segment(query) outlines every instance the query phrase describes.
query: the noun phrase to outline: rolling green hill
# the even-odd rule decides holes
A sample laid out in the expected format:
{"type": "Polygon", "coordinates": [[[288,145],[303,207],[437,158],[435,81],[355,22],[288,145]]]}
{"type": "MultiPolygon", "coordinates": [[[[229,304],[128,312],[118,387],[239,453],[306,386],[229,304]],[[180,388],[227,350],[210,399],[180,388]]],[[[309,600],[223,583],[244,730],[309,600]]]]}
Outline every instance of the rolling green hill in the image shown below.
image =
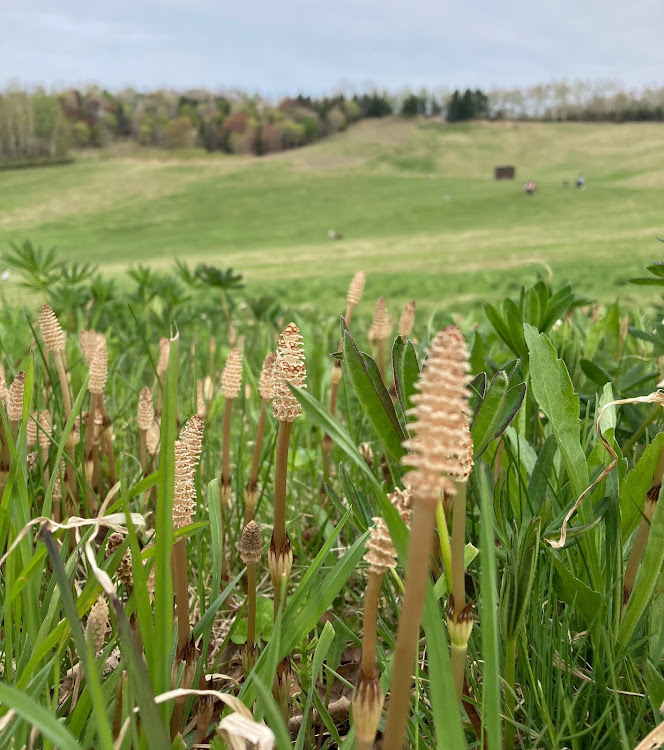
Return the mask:
{"type": "Polygon", "coordinates": [[[588,124],[482,123],[461,125],[395,120],[365,121],[338,136],[303,149],[263,158],[210,156],[200,151],[169,155],[160,152],[117,149],[114,153],[86,154],[69,166],[0,173],[0,240],[29,240],[57,248],[67,258],[93,261],[106,271],[121,271],[138,262],[163,267],[176,256],[193,262],[206,261],[244,273],[251,292],[283,292],[294,302],[317,301],[332,313],[354,270],[365,268],[369,276],[368,292],[402,300],[411,297],[447,309],[498,296],[534,279],[537,273],[553,273],[555,279],[577,281],[579,292],[604,299],[645,294],[642,289],[619,287],[616,282],[640,272],[645,262],[659,257],[662,248],[655,238],[664,231],[664,127],[657,124],[588,124]],[[492,168],[502,162],[517,166],[516,181],[494,182],[492,168]],[[538,182],[538,193],[531,199],[522,193],[522,183],[531,177],[538,182]],[[587,190],[577,191],[572,182],[580,171],[587,177],[587,190]],[[331,228],[343,234],[343,240],[331,243],[326,233],[331,228]]]}

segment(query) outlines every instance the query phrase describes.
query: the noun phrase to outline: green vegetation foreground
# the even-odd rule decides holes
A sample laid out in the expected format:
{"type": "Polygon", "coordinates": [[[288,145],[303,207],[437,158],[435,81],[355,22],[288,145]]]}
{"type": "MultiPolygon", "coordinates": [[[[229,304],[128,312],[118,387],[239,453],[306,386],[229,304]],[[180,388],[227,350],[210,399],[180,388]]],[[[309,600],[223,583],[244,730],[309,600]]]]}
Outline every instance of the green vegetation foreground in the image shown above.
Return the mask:
{"type": "MultiPolygon", "coordinates": [[[[569,286],[553,287],[542,281],[495,306],[476,307],[463,331],[439,312],[425,325],[416,303],[404,306],[394,337],[394,301],[368,298],[364,271],[354,274],[340,327],[312,313],[244,297],[239,276],[207,266],[178,268],[190,291],[175,299],[167,276],[135,273],[127,291],[27,245],[11,252],[12,269],[26,289],[43,297],[41,309],[4,306],[0,324],[4,366],[0,383],[0,747],[125,749],[206,746],[317,749],[422,748],[644,749],[660,747],[664,651],[664,503],[658,503],[664,471],[664,395],[658,390],[664,346],[662,309],[586,306],[569,286]]],[[[664,287],[664,265],[654,264],[641,283],[664,287]]]]}
{"type": "Polygon", "coordinates": [[[615,283],[633,275],[656,253],[654,239],[661,232],[664,183],[664,129],[658,124],[483,123],[454,125],[391,118],[360,123],[344,133],[304,149],[263,158],[218,156],[192,151],[169,156],[151,149],[121,151],[106,160],[94,153],[70,166],[0,173],[0,233],[18,243],[27,238],[47,247],[56,246],[62,259],[99,263],[102,270],[118,272],[140,263],[163,269],[174,257],[240,268],[254,293],[279,293],[294,303],[315,302],[326,315],[334,313],[348,277],[358,266],[367,269],[372,291],[405,302],[416,288],[420,305],[454,309],[517,291],[521,283],[531,283],[546,262],[557,279],[576,282],[586,295],[608,300],[627,293],[615,283]],[[493,167],[505,163],[517,166],[517,181],[494,182],[493,167]],[[521,184],[533,178],[539,187],[532,199],[522,193],[521,184]],[[587,178],[587,190],[577,190],[572,183],[580,172],[587,178]],[[327,237],[330,229],[344,236],[334,243],[327,237]]]}

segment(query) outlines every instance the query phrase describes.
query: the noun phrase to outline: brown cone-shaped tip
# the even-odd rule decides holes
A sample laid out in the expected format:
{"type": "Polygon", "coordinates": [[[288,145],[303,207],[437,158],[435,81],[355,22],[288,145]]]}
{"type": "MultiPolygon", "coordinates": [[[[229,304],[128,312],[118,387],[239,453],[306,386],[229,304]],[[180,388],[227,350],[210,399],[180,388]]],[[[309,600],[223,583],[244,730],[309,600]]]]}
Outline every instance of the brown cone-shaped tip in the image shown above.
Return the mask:
{"type": "Polygon", "coordinates": [[[259,379],[258,388],[261,397],[267,404],[272,399],[273,387],[274,364],[276,357],[276,352],[270,352],[265,358],[262,367],[259,379]]]}
{"type": "Polygon", "coordinates": [[[45,304],[40,311],[40,325],[46,350],[54,353],[63,351],[65,347],[65,334],[61,327],[55,314],[49,305],[45,304]]]}
{"type": "Polygon", "coordinates": [[[223,372],[221,381],[223,394],[226,399],[233,399],[238,397],[241,389],[242,373],[242,354],[238,348],[233,348],[230,353],[223,372]]]}
{"type": "Polygon", "coordinates": [[[403,443],[411,452],[402,459],[403,463],[414,468],[404,478],[417,499],[439,502],[442,491],[451,496],[456,492],[453,480],[462,481],[466,475],[469,452],[468,445],[469,437],[466,414],[469,410],[468,365],[468,352],[462,334],[456,326],[450,326],[435,336],[431,344],[428,357],[416,385],[419,393],[412,397],[416,405],[409,413],[415,415],[415,421],[410,428],[413,437],[403,443]]]}
{"type": "Polygon", "coordinates": [[[375,306],[371,329],[374,340],[383,340],[389,337],[391,332],[391,327],[387,313],[387,307],[385,297],[379,297],[376,302],[375,306]]]}
{"type": "Polygon", "coordinates": [[[415,301],[408,301],[404,307],[399,322],[399,335],[408,337],[407,336],[411,333],[415,319],[415,311],[416,305],[415,301]]]}
{"type": "Polygon", "coordinates": [[[244,565],[255,564],[260,562],[262,550],[262,538],[259,526],[254,521],[250,521],[244,528],[242,534],[239,547],[240,556],[244,565]]]}
{"type": "Polygon", "coordinates": [[[141,431],[148,431],[154,420],[154,408],[152,400],[152,395],[150,389],[146,386],[141,390],[140,395],[137,414],[137,420],[138,426],[141,431]]]}
{"type": "Polygon", "coordinates": [[[369,571],[374,574],[379,575],[384,575],[389,569],[396,567],[396,553],[385,521],[381,518],[373,518],[374,525],[371,529],[370,536],[366,544],[366,551],[364,557],[365,561],[369,564],[369,571]]]}
{"type": "Polygon", "coordinates": [[[349,285],[347,296],[347,304],[354,306],[360,302],[363,292],[366,280],[366,272],[360,269],[354,276],[349,285]]]}
{"type": "Polygon", "coordinates": [[[281,335],[274,365],[273,398],[273,413],[278,420],[284,422],[293,422],[302,412],[301,406],[290,390],[289,384],[302,388],[305,387],[306,371],[304,351],[300,331],[294,323],[290,323],[281,335]]]}
{"type": "Polygon", "coordinates": [[[103,393],[108,373],[108,364],[107,351],[105,338],[102,334],[102,338],[98,338],[98,342],[94,357],[89,367],[90,377],[88,384],[88,389],[90,393],[99,394],[103,393]]]}
{"type": "Polygon", "coordinates": [[[16,376],[10,388],[7,406],[7,416],[10,422],[19,422],[22,418],[25,381],[25,371],[19,371],[16,376]]]}

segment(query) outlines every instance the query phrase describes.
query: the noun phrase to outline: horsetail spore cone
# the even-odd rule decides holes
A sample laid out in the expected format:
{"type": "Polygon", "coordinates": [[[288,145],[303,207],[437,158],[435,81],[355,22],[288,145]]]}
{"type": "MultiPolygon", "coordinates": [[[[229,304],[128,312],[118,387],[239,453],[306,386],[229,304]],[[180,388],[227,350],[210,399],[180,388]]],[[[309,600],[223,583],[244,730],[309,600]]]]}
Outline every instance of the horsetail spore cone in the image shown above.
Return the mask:
{"type": "Polygon", "coordinates": [[[375,518],[364,559],[369,565],[369,572],[367,588],[365,596],[362,653],[360,673],[352,699],[353,715],[356,743],[356,750],[369,750],[373,745],[383,707],[384,698],[379,681],[379,674],[376,662],[376,642],[378,605],[381,585],[386,572],[396,566],[396,554],[386,525],[383,519],[375,518]]]}
{"type": "Polygon", "coordinates": [[[451,326],[434,336],[427,360],[417,382],[418,393],[412,398],[416,406],[410,412],[416,417],[411,427],[412,437],[403,443],[411,452],[404,457],[403,463],[412,467],[403,480],[410,486],[413,498],[413,507],[404,593],[395,650],[393,675],[383,750],[402,750],[409,710],[413,657],[417,643],[426,587],[436,507],[443,492],[456,493],[454,478],[459,476],[468,452],[464,444],[469,395],[468,382],[468,354],[464,339],[458,328],[451,326]]]}
{"type": "Polygon", "coordinates": [[[97,655],[103,647],[107,632],[110,626],[109,615],[109,608],[104,598],[100,596],[92,607],[88,617],[85,633],[86,639],[91,646],[94,654],[97,655]]]}
{"type": "Polygon", "coordinates": [[[40,325],[46,351],[52,354],[61,388],[65,420],[69,418],[72,405],[71,396],[66,374],[67,364],[66,366],[65,351],[66,337],[53,310],[46,304],[40,309],[40,325]]]}
{"type": "Polygon", "coordinates": [[[13,381],[9,391],[9,395],[7,403],[7,418],[10,424],[10,428],[13,438],[16,438],[18,426],[22,419],[25,384],[25,371],[19,371],[13,381]]]}
{"type": "Polygon", "coordinates": [[[286,531],[286,499],[288,452],[293,422],[302,412],[301,406],[291,391],[289,385],[305,388],[306,370],[304,353],[300,331],[294,323],[290,323],[281,335],[274,364],[273,377],[273,412],[279,423],[275,468],[274,499],[274,525],[269,554],[270,572],[274,587],[275,607],[275,616],[279,609],[281,593],[281,578],[285,575],[288,582],[292,561],[292,553],[286,531]]]}
{"type": "Polygon", "coordinates": [[[350,283],[347,295],[347,300],[345,320],[347,325],[349,325],[352,315],[354,309],[360,301],[362,296],[366,281],[366,272],[360,269],[354,276],[350,283]]]}
{"type": "MultiPolygon", "coordinates": [[[[173,522],[175,530],[191,524],[196,506],[196,492],[194,482],[195,467],[190,450],[184,442],[177,440],[174,445],[175,462],[174,469],[173,522]]],[[[190,639],[190,628],[188,606],[188,579],[186,541],[185,537],[180,537],[175,542],[172,549],[172,567],[175,580],[175,590],[177,606],[177,621],[178,629],[177,654],[179,659],[190,639]]]]}
{"type": "MultiPolygon", "coordinates": [[[[84,452],[86,467],[91,463],[93,476],[97,475],[97,450],[93,450],[93,442],[96,436],[97,424],[97,416],[100,409],[102,397],[108,374],[108,362],[105,336],[99,339],[95,354],[89,368],[90,377],[88,383],[88,390],[90,394],[90,402],[86,430],[84,452]]],[[[90,481],[88,481],[87,497],[88,501],[88,510],[91,517],[94,512],[94,503],[90,481]]]]}
{"type": "Polygon", "coordinates": [[[232,408],[234,400],[239,396],[242,378],[242,355],[239,349],[231,349],[226,365],[222,374],[222,392],[225,398],[223,437],[222,480],[222,499],[225,494],[225,502],[221,501],[224,508],[227,503],[231,483],[230,470],[230,437],[232,408]]]}
{"type": "Polygon", "coordinates": [[[410,334],[414,325],[416,304],[413,299],[405,304],[399,322],[398,330],[400,336],[408,337],[410,334]]]}
{"type": "Polygon", "coordinates": [[[255,640],[256,608],[256,566],[260,562],[262,550],[262,540],[260,528],[254,521],[250,521],[245,527],[242,534],[239,549],[241,560],[247,568],[247,592],[248,596],[247,619],[247,640],[241,656],[244,674],[246,678],[255,664],[258,656],[258,652],[255,640]]]}

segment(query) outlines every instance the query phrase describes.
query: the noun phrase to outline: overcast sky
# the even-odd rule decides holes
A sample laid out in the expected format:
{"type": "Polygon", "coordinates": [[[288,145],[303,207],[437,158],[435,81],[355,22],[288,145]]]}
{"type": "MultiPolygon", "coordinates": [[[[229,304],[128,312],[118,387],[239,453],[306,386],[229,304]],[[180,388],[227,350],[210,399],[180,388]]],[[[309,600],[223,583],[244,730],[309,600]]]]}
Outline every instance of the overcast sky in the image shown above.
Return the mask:
{"type": "Polygon", "coordinates": [[[130,85],[143,90],[162,86],[180,89],[202,86],[214,89],[237,87],[275,97],[296,92],[329,93],[339,88],[363,90],[374,85],[397,92],[405,87],[512,86],[563,78],[602,81],[616,79],[630,87],[664,83],[664,0],[459,0],[111,0],[0,0],[0,86],[12,82],[60,87],[95,82],[115,90],[130,85]]]}

